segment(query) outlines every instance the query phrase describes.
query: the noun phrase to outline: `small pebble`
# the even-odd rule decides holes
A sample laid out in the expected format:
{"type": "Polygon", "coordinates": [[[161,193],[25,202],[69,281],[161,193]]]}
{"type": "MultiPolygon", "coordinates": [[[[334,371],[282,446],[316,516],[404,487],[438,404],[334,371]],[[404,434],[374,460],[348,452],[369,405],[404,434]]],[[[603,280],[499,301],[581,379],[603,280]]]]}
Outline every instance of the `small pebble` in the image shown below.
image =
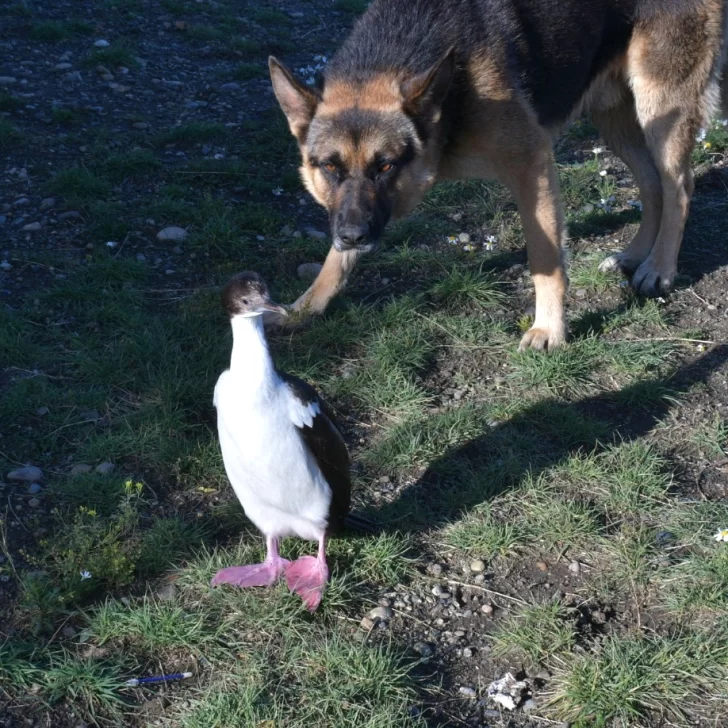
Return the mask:
{"type": "Polygon", "coordinates": [[[156,236],[159,241],[182,242],[187,236],[187,231],[180,227],[175,226],[171,226],[161,230],[156,236]]]}
{"type": "Polygon", "coordinates": [[[106,48],[110,46],[110,43],[106,40],[104,39],[100,39],[94,42],[94,46],[98,48],[106,48]]]}
{"type": "Polygon", "coordinates": [[[414,650],[420,654],[423,658],[427,658],[431,657],[435,653],[435,649],[433,645],[427,642],[422,641],[414,644],[414,650]]]}
{"type": "Polygon", "coordinates": [[[310,238],[318,240],[325,240],[329,237],[325,232],[317,230],[313,228],[305,228],[304,233],[310,238]]]}
{"type": "Polygon", "coordinates": [[[39,505],[40,507],[41,501],[37,498],[32,498],[28,501],[28,505],[33,508],[37,508],[39,505]]]}
{"type": "Polygon", "coordinates": [[[170,601],[174,599],[177,594],[177,588],[175,584],[170,582],[163,584],[156,592],[156,597],[162,601],[170,601]]]}
{"type": "Polygon", "coordinates": [[[41,485],[37,483],[31,483],[27,490],[28,493],[32,495],[36,495],[40,493],[41,493],[42,489],[41,485]]]}
{"type": "Polygon", "coordinates": [[[33,466],[25,466],[12,471],[7,476],[9,480],[31,482],[42,480],[43,476],[43,472],[40,468],[33,466]]]}
{"type": "Polygon", "coordinates": [[[108,475],[113,471],[115,467],[113,463],[109,462],[104,462],[96,466],[95,470],[98,474],[103,475],[108,475]]]}
{"type": "Polygon", "coordinates": [[[537,567],[540,571],[545,572],[548,570],[548,566],[546,562],[542,561],[535,562],[537,567]]]}
{"type": "Polygon", "coordinates": [[[459,688],[459,693],[464,696],[469,698],[473,698],[477,697],[477,692],[474,688],[470,687],[463,686],[459,688]]]}
{"type": "Polygon", "coordinates": [[[483,560],[477,559],[479,560],[473,560],[470,564],[470,570],[474,573],[480,573],[484,572],[486,568],[486,564],[483,560]]]}
{"type": "Polygon", "coordinates": [[[360,623],[360,627],[366,631],[371,631],[376,626],[376,622],[369,617],[364,615],[360,623]]]}
{"type": "Polygon", "coordinates": [[[74,638],[77,634],[78,634],[76,629],[69,625],[63,628],[62,633],[64,636],[70,639],[74,638]]]}
{"type": "Polygon", "coordinates": [[[36,409],[35,414],[38,416],[43,416],[48,415],[50,411],[48,407],[44,406],[43,406],[36,409]]]}
{"type": "Polygon", "coordinates": [[[322,264],[312,262],[300,264],[297,268],[297,276],[303,280],[312,280],[316,278],[322,269],[322,264]]]}
{"type": "Polygon", "coordinates": [[[33,222],[23,226],[22,230],[28,232],[34,232],[39,231],[43,228],[40,222],[33,222]]]}
{"type": "Polygon", "coordinates": [[[380,606],[373,609],[369,612],[369,618],[375,621],[375,623],[381,621],[386,621],[392,618],[393,612],[391,607],[380,606]]]}
{"type": "Polygon", "coordinates": [[[464,232],[459,234],[459,241],[462,243],[469,243],[471,239],[469,234],[464,232]]]}
{"type": "Polygon", "coordinates": [[[532,699],[528,699],[523,703],[522,708],[523,712],[527,714],[534,712],[538,707],[536,701],[532,699]]]}
{"type": "Polygon", "coordinates": [[[572,561],[569,565],[568,570],[575,575],[579,575],[581,570],[581,567],[578,561],[572,561]]]}
{"type": "Polygon", "coordinates": [[[88,473],[92,471],[92,466],[88,464],[82,463],[78,463],[71,467],[70,474],[73,476],[88,473]]]}
{"type": "Polygon", "coordinates": [[[487,615],[491,615],[494,611],[492,606],[488,604],[484,604],[481,608],[482,613],[487,615]]]}

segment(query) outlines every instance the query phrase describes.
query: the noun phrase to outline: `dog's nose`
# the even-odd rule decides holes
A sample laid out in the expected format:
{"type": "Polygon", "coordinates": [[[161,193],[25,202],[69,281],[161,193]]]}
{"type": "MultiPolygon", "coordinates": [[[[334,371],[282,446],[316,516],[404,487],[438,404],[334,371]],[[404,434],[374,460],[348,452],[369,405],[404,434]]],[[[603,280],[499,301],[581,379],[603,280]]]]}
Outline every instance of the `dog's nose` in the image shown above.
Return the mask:
{"type": "Polygon", "coordinates": [[[346,225],[340,228],[338,232],[338,235],[342,242],[347,246],[353,247],[364,244],[368,238],[369,230],[369,225],[365,223],[358,225],[346,225]]]}

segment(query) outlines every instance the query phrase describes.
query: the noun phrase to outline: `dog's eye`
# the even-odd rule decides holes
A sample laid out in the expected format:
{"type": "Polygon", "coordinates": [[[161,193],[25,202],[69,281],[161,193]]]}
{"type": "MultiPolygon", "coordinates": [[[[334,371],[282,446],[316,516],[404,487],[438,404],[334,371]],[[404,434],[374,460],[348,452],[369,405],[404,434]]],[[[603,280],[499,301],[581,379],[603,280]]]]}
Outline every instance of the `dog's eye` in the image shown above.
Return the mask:
{"type": "Polygon", "coordinates": [[[242,304],[244,305],[248,305],[249,302],[248,299],[242,299],[242,304]]]}
{"type": "Polygon", "coordinates": [[[330,163],[327,163],[323,164],[323,168],[329,173],[333,173],[337,172],[337,168],[334,164],[329,162],[330,163]]]}
{"type": "Polygon", "coordinates": [[[393,170],[395,164],[391,163],[385,163],[380,166],[379,171],[380,174],[385,174],[393,170]]]}

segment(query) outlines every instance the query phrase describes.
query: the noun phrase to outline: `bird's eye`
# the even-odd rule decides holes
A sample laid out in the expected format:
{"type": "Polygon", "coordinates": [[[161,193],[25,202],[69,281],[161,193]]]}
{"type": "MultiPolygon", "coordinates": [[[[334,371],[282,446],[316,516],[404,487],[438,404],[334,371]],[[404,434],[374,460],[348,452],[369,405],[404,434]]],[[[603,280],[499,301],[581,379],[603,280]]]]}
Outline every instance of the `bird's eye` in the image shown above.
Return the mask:
{"type": "Polygon", "coordinates": [[[380,174],[385,174],[393,170],[395,164],[391,163],[385,163],[380,166],[379,171],[380,174]]]}
{"type": "Polygon", "coordinates": [[[337,168],[334,164],[329,162],[324,164],[323,167],[326,171],[330,173],[334,173],[337,172],[337,168]]]}

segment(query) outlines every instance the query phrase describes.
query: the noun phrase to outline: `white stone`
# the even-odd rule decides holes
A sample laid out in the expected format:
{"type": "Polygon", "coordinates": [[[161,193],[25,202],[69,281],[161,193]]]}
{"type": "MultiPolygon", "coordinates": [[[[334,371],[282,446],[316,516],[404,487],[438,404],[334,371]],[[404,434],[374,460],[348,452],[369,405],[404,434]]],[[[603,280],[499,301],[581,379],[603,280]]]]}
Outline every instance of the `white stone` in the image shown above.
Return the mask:
{"type": "Polygon", "coordinates": [[[160,241],[181,242],[187,237],[187,231],[180,227],[171,226],[161,230],[157,235],[157,239],[160,241]]]}

